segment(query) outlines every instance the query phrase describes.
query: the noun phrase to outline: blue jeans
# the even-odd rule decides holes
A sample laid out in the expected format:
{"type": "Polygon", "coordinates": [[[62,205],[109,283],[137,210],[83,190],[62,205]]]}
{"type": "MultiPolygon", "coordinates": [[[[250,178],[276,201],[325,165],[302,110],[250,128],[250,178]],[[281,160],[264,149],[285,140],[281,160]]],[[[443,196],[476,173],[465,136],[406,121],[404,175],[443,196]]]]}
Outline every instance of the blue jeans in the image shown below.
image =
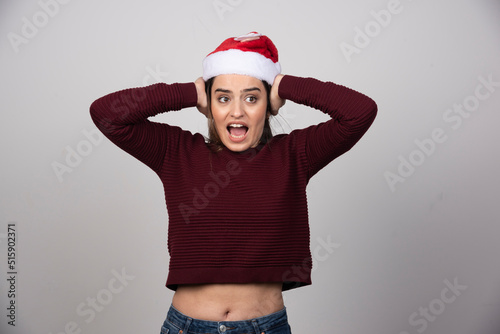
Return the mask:
{"type": "Polygon", "coordinates": [[[160,334],[264,334],[292,334],[288,322],[285,308],[280,311],[261,317],[253,319],[240,321],[219,321],[221,322],[200,320],[191,318],[181,313],[171,305],[161,330],[160,334]]]}

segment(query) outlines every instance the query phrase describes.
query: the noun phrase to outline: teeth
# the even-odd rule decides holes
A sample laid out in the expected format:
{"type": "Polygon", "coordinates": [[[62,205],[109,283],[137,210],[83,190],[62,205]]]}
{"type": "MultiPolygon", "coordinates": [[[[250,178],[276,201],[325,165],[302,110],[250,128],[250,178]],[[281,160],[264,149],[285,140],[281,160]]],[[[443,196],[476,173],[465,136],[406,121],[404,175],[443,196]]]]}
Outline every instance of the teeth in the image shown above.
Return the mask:
{"type": "MultiPolygon", "coordinates": [[[[244,125],[236,123],[232,123],[232,124],[227,125],[228,129],[232,127],[233,128],[244,128],[242,127],[248,128],[244,125]]],[[[238,136],[232,135],[230,132],[229,134],[232,138],[239,139],[245,137],[246,134],[238,136]]]]}

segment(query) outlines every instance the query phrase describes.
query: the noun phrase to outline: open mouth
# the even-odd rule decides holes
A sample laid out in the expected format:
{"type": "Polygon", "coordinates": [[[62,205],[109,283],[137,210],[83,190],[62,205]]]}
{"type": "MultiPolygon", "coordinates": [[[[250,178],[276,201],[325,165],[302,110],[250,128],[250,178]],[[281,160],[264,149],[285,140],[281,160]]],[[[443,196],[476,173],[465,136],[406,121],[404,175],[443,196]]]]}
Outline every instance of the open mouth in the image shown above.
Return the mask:
{"type": "Polygon", "coordinates": [[[227,130],[229,134],[230,139],[234,141],[240,141],[244,139],[248,131],[248,127],[242,124],[236,123],[232,123],[227,126],[227,130]]]}

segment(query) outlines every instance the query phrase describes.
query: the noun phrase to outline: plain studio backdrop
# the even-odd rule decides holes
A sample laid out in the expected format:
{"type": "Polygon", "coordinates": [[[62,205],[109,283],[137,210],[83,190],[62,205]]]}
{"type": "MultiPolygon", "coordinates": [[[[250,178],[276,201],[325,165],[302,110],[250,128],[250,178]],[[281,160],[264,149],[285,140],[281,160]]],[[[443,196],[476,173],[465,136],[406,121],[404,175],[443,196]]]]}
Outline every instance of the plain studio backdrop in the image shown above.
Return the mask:
{"type": "MultiPolygon", "coordinates": [[[[266,34],[277,44],[284,73],[340,83],[371,96],[378,103],[379,115],[359,144],[315,175],[308,187],[312,253],[314,261],[313,285],[284,293],[293,333],[474,334],[498,334],[500,330],[499,202],[500,46],[500,2],[493,0],[261,1],[235,0],[182,1],[2,0],[0,27],[1,107],[0,298],[0,330],[1,334],[159,333],[173,294],[165,286],[169,258],[165,244],[168,222],[161,182],[153,172],[102,137],[89,117],[89,105],[97,98],[120,89],[157,83],[191,82],[201,75],[201,60],[226,38],[256,31],[266,34]],[[12,269],[8,258],[16,258],[12,269]]],[[[273,123],[276,132],[286,132],[328,119],[321,112],[289,101],[273,123]]],[[[194,108],[157,116],[153,119],[206,134],[206,119],[194,108]]]]}

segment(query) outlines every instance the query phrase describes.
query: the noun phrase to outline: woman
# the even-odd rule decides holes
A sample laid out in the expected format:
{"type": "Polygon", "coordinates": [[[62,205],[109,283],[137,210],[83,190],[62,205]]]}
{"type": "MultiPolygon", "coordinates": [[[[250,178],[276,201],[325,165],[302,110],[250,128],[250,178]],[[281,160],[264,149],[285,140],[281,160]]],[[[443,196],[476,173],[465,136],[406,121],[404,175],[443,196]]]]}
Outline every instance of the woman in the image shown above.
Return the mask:
{"type": "Polygon", "coordinates": [[[311,284],[312,257],[309,248],[309,232],[306,193],[306,186],[310,178],[331,161],[348,150],[361,138],[375,118],[377,107],[373,100],[355,91],[333,83],[281,74],[276,47],[268,37],[254,32],[240,37],[227,39],[203,60],[203,76],[193,83],[159,84],[115,92],[99,99],[91,105],[91,115],[98,128],[114,143],[153,169],[163,182],[169,219],[168,242],[170,261],[166,286],[176,292],[161,333],[259,333],[275,334],[290,333],[281,291],[311,284]],[[329,115],[332,119],[321,124],[273,137],[269,125],[269,117],[277,113],[286,100],[316,108],[329,115]],[[151,122],[147,118],[160,113],[195,106],[209,119],[209,139],[169,125],[151,122]]]}

